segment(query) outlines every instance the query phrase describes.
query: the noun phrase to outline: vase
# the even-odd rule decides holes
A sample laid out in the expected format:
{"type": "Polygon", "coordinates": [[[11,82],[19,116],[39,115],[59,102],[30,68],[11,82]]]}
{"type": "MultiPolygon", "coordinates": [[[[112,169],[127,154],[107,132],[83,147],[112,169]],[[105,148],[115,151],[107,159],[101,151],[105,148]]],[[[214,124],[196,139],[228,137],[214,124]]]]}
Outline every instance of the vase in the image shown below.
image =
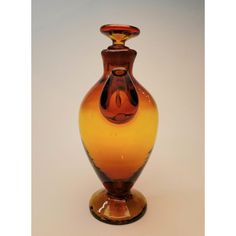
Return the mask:
{"type": "Polygon", "coordinates": [[[132,70],[133,65],[137,52],[125,46],[125,41],[140,34],[140,30],[136,27],[128,25],[121,25],[109,24],[101,27],[100,31],[111,39],[113,44],[101,52],[103,60],[104,71],[102,76],[98,82],[92,87],[83,100],[80,108],[79,117],[79,125],[82,142],[88,157],[97,175],[102,182],[105,188],[97,191],[92,196],[89,203],[90,211],[97,219],[106,223],[115,224],[125,224],[133,222],[139,219],[145,213],[147,205],[145,197],[137,190],[131,189],[146,164],[154,145],[157,130],[158,120],[158,113],[156,103],[148,91],[134,78],[132,70]]]}

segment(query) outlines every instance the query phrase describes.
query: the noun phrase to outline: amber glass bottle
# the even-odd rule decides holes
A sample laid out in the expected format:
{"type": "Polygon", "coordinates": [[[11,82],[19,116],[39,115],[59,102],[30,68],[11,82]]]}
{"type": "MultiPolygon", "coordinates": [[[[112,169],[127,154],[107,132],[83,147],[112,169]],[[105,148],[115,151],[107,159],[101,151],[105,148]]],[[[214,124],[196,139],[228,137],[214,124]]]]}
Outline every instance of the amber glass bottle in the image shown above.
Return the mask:
{"type": "Polygon", "coordinates": [[[113,45],[102,51],[102,55],[104,67],[104,72],[101,78],[91,89],[85,97],[81,105],[79,116],[79,124],[82,141],[90,161],[106,189],[97,191],[92,197],[90,201],[90,209],[93,215],[98,219],[104,222],[114,224],[124,224],[132,222],[140,218],[144,213],[146,209],[146,201],[143,195],[136,190],[131,189],[145,165],[152,150],[156,135],[158,120],[158,114],[156,105],[152,97],[149,93],[134,77],[132,71],[133,63],[137,54],[135,50],[130,49],[125,46],[125,41],[130,38],[138,35],[140,31],[135,27],[127,25],[105,25],[99,30],[113,40],[113,45]]]}

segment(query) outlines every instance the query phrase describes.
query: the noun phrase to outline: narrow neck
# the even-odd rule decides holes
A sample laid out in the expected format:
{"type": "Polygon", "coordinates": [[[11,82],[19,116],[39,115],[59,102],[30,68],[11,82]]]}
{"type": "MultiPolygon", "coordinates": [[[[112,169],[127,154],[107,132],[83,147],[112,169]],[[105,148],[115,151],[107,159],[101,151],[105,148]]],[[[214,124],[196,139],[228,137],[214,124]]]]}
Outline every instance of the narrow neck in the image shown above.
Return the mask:
{"type": "Polygon", "coordinates": [[[103,75],[106,79],[110,75],[113,69],[117,67],[123,67],[128,71],[131,76],[132,74],[133,62],[134,62],[136,55],[137,54],[135,50],[130,49],[114,50],[106,49],[102,51],[102,55],[104,68],[104,73],[103,75]]]}

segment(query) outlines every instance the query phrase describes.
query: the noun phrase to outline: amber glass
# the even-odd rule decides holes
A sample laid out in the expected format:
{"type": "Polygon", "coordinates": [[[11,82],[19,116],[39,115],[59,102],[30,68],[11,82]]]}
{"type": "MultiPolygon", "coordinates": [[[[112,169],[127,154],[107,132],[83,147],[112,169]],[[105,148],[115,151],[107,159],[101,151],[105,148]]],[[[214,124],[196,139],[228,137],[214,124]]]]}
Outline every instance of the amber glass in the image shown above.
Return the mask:
{"type": "Polygon", "coordinates": [[[101,78],[91,89],[85,97],[81,105],[79,116],[79,124],[82,141],[90,161],[105,188],[106,189],[95,192],[90,201],[90,210],[95,217],[104,222],[114,224],[124,224],[132,222],[140,218],[144,213],[146,209],[146,201],[143,195],[136,190],[131,189],[144,167],[152,150],[156,136],[158,120],[158,114],[156,105],[152,97],[149,93],[134,77],[132,71],[133,63],[137,53],[124,45],[126,40],[139,34],[139,29],[135,27],[126,25],[106,25],[101,27],[100,31],[113,40],[113,45],[102,51],[102,55],[104,67],[104,72],[101,78]]]}

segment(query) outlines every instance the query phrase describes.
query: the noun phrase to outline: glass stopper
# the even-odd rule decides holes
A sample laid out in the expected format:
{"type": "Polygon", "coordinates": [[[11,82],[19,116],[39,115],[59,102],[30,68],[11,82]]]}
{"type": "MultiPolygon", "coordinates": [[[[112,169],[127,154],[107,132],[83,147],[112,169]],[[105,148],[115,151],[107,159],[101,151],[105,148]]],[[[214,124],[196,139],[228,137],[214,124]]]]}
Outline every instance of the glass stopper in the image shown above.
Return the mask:
{"type": "Polygon", "coordinates": [[[101,33],[105,34],[108,37],[113,41],[113,45],[114,47],[119,46],[123,46],[125,45],[125,41],[129,39],[138,35],[139,35],[140,31],[138,28],[130,25],[112,24],[106,24],[108,25],[103,25],[100,29],[101,33]]]}

